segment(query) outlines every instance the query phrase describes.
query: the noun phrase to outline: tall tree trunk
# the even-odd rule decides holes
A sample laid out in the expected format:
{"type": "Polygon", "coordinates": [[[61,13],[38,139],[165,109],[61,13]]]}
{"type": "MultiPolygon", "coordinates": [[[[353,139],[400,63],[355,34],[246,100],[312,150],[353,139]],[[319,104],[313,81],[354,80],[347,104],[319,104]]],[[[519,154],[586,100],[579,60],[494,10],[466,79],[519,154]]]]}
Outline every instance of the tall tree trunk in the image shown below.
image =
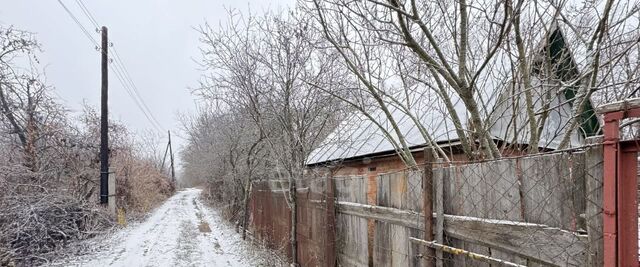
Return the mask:
{"type": "Polygon", "coordinates": [[[477,104],[473,99],[473,95],[471,94],[469,89],[464,89],[464,93],[460,94],[461,99],[464,103],[468,110],[472,121],[475,132],[479,135],[479,141],[486,151],[488,157],[492,159],[501,157],[501,154],[496,144],[490,134],[486,129],[482,119],[480,116],[480,112],[477,106],[477,104]]]}
{"type": "Polygon", "coordinates": [[[522,3],[518,2],[516,11],[511,8],[509,9],[512,15],[514,21],[513,25],[514,25],[515,40],[518,54],[518,69],[523,80],[524,86],[524,91],[526,107],[526,111],[528,119],[529,129],[529,153],[537,153],[540,136],[539,136],[537,120],[534,108],[532,92],[532,85],[530,71],[527,64],[526,57],[525,47],[520,28],[520,16],[522,3]]]}

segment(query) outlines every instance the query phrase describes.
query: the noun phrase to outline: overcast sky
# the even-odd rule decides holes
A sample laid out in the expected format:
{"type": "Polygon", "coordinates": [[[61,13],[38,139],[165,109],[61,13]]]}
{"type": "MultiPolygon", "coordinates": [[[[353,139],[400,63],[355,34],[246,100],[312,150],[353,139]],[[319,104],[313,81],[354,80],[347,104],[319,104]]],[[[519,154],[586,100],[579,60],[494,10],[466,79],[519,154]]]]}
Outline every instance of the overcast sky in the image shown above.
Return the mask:
{"type": "MultiPolygon", "coordinates": [[[[285,9],[294,5],[295,0],[253,1],[226,0],[82,0],[99,24],[108,26],[110,39],[129,72],[140,94],[164,130],[178,131],[179,125],[176,116],[178,112],[193,112],[195,108],[194,99],[187,87],[196,87],[201,72],[194,60],[200,59],[198,34],[193,28],[207,21],[211,24],[225,23],[227,17],[225,8],[235,8],[245,12],[250,7],[252,11],[285,9]]],[[[56,0],[0,0],[0,23],[35,33],[44,50],[39,57],[41,62],[45,66],[48,83],[56,87],[55,91],[62,102],[73,111],[79,111],[84,100],[95,107],[99,108],[100,86],[100,54],[89,40],[56,0]]],[[[141,133],[153,128],[117,80],[114,74],[110,73],[110,96],[109,100],[111,117],[122,121],[133,131],[141,133]]],[[[99,42],[100,36],[75,0],[61,0],[99,42]]],[[[182,144],[182,140],[176,138],[175,143],[182,144]]]]}

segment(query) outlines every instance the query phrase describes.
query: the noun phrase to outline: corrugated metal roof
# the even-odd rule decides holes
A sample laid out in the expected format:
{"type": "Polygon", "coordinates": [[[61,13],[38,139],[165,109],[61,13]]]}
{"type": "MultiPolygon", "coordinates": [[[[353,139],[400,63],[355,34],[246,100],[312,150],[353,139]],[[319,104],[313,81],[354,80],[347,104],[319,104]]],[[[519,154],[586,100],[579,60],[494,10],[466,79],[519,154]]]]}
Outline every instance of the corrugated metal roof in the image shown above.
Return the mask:
{"type": "MultiPolygon", "coordinates": [[[[516,97],[522,94],[521,85],[514,86],[511,80],[490,71],[484,71],[478,79],[477,87],[481,106],[484,117],[488,119],[489,131],[496,139],[519,144],[527,144],[529,137],[524,97],[516,97]],[[512,101],[503,101],[509,98],[512,101]]],[[[395,151],[394,147],[385,137],[381,129],[359,112],[347,118],[330,134],[320,146],[310,153],[306,164],[313,164],[357,157],[378,153],[395,151]]],[[[417,88],[414,97],[417,96],[411,109],[411,114],[417,116],[436,142],[443,143],[458,141],[454,125],[441,100],[437,97],[430,97],[428,88],[417,88]]],[[[554,107],[549,113],[540,141],[540,146],[553,149],[558,147],[564,129],[571,115],[571,105],[559,88],[551,97],[539,94],[550,88],[534,78],[534,87],[541,88],[534,91],[535,107],[536,111],[542,110],[541,101],[542,97],[550,100],[549,107],[554,107]]],[[[425,141],[417,127],[405,112],[396,108],[390,107],[391,114],[410,147],[425,145],[425,141]]],[[[556,23],[552,23],[549,28],[552,31],[559,28],[572,54],[574,63],[580,69],[584,69],[587,58],[584,45],[576,39],[580,37],[556,23]]],[[[509,70],[514,59],[514,55],[499,49],[487,69],[509,70]]],[[[468,118],[464,104],[452,93],[451,98],[462,124],[467,128],[468,118]]],[[[394,140],[398,139],[388,120],[381,111],[374,111],[374,117],[392,136],[394,140]]],[[[571,145],[578,145],[582,143],[582,136],[576,130],[571,137],[571,145]]],[[[546,34],[540,30],[534,38],[543,40],[546,34]]],[[[554,14],[546,14],[550,17],[554,14]]]]}
{"type": "MultiPolygon", "coordinates": [[[[385,137],[384,131],[361,113],[357,112],[346,119],[326,138],[324,142],[309,155],[307,163],[311,164],[355,157],[386,151],[395,151],[394,145],[385,137]]],[[[426,107],[412,109],[412,114],[416,114],[421,123],[426,127],[434,139],[439,142],[458,139],[450,117],[445,115],[443,106],[434,105],[430,108],[426,107]]],[[[420,133],[416,125],[406,113],[399,109],[391,106],[390,111],[404,137],[409,146],[420,146],[426,142],[420,133]]],[[[397,141],[398,137],[392,127],[390,122],[381,110],[376,110],[372,115],[390,134],[393,139],[397,141]]],[[[464,113],[464,106],[458,100],[455,108],[464,113]]],[[[461,117],[467,117],[462,112],[461,117]]]]}
{"type": "MultiPolygon", "coordinates": [[[[309,155],[307,164],[313,164],[357,157],[378,153],[395,151],[394,147],[385,136],[384,131],[359,112],[347,118],[326,138],[324,142],[309,155]]],[[[515,91],[512,85],[500,95],[499,101],[493,102],[489,117],[490,133],[496,140],[503,140],[511,143],[526,144],[529,138],[528,121],[524,108],[526,104],[521,90],[522,86],[516,86],[515,91]]],[[[443,110],[442,102],[420,108],[412,109],[412,114],[417,114],[419,120],[436,142],[441,143],[453,142],[458,140],[453,121],[443,110]]],[[[548,107],[554,107],[549,113],[540,141],[540,147],[557,148],[571,113],[571,106],[561,93],[551,93],[551,100],[548,107]]],[[[426,145],[425,141],[416,125],[404,111],[393,107],[389,110],[410,147],[426,145]]],[[[372,116],[389,132],[394,140],[399,140],[388,120],[381,111],[376,111],[372,116]]],[[[463,124],[467,125],[468,121],[464,106],[459,99],[455,99],[454,105],[463,124]]],[[[536,113],[542,110],[541,94],[534,94],[536,113]]],[[[582,137],[575,131],[571,140],[571,145],[578,145],[582,143],[582,137]]],[[[534,88],[543,88],[543,84],[538,80],[533,78],[534,88]]],[[[538,93],[544,90],[533,90],[538,93]]],[[[543,89],[549,91],[549,87],[543,89]]]]}

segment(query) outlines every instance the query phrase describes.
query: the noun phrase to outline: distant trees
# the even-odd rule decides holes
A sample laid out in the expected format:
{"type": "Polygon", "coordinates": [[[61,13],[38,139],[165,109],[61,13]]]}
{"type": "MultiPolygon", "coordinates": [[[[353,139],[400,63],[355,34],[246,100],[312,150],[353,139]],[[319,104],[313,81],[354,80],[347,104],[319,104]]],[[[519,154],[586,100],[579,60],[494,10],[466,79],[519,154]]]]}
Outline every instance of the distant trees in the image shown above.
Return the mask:
{"type": "MultiPolygon", "coordinates": [[[[296,185],[295,180],[305,176],[304,168],[306,158],[310,151],[318,145],[337,122],[342,109],[339,101],[330,94],[339,88],[341,84],[336,56],[316,48],[324,44],[318,33],[311,27],[309,18],[299,13],[252,15],[246,16],[232,11],[229,15],[230,21],[228,25],[215,29],[206,24],[200,28],[203,57],[203,65],[208,69],[199,89],[193,91],[207,101],[206,109],[197,117],[188,122],[190,135],[189,144],[183,152],[187,167],[203,159],[194,155],[199,148],[213,143],[212,151],[217,151],[216,155],[209,154],[210,162],[221,162],[222,164],[205,166],[215,173],[222,173],[214,181],[226,176],[241,184],[242,200],[223,199],[242,208],[242,225],[246,226],[248,198],[251,181],[255,179],[273,178],[288,182],[289,192],[285,195],[293,213],[292,220],[295,220],[295,199],[296,185]],[[212,139],[202,140],[202,134],[207,128],[212,131],[207,134],[212,139]]],[[[225,180],[225,187],[220,189],[237,192],[228,187],[232,184],[225,180]]],[[[186,168],[188,172],[202,172],[186,168]]],[[[294,233],[291,242],[296,242],[294,233]]]]}

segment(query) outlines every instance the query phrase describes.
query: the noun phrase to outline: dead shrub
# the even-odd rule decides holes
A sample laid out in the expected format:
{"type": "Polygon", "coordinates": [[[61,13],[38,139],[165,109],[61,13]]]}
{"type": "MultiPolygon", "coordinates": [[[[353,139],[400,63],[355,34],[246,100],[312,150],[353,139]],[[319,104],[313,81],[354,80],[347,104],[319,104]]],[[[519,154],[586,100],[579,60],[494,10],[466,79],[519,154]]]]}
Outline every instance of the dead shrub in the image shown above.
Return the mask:
{"type": "Polygon", "coordinates": [[[138,159],[129,154],[119,154],[113,158],[112,165],[116,169],[117,184],[118,206],[126,209],[130,215],[136,216],[144,214],[156,207],[173,194],[175,189],[173,183],[170,182],[167,176],[162,173],[150,162],[138,159]]]}
{"type": "Polygon", "coordinates": [[[31,172],[23,167],[0,167],[0,188],[4,188],[0,196],[0,265],[33,265],[45,263],[63,247],[72,241],[86,239],[103,232],[113,226],[113,222],[105,210],[95,204],[79,199],[68,194],[54,185],[47,183],[48,179],[40,174],[31,172]]]}

